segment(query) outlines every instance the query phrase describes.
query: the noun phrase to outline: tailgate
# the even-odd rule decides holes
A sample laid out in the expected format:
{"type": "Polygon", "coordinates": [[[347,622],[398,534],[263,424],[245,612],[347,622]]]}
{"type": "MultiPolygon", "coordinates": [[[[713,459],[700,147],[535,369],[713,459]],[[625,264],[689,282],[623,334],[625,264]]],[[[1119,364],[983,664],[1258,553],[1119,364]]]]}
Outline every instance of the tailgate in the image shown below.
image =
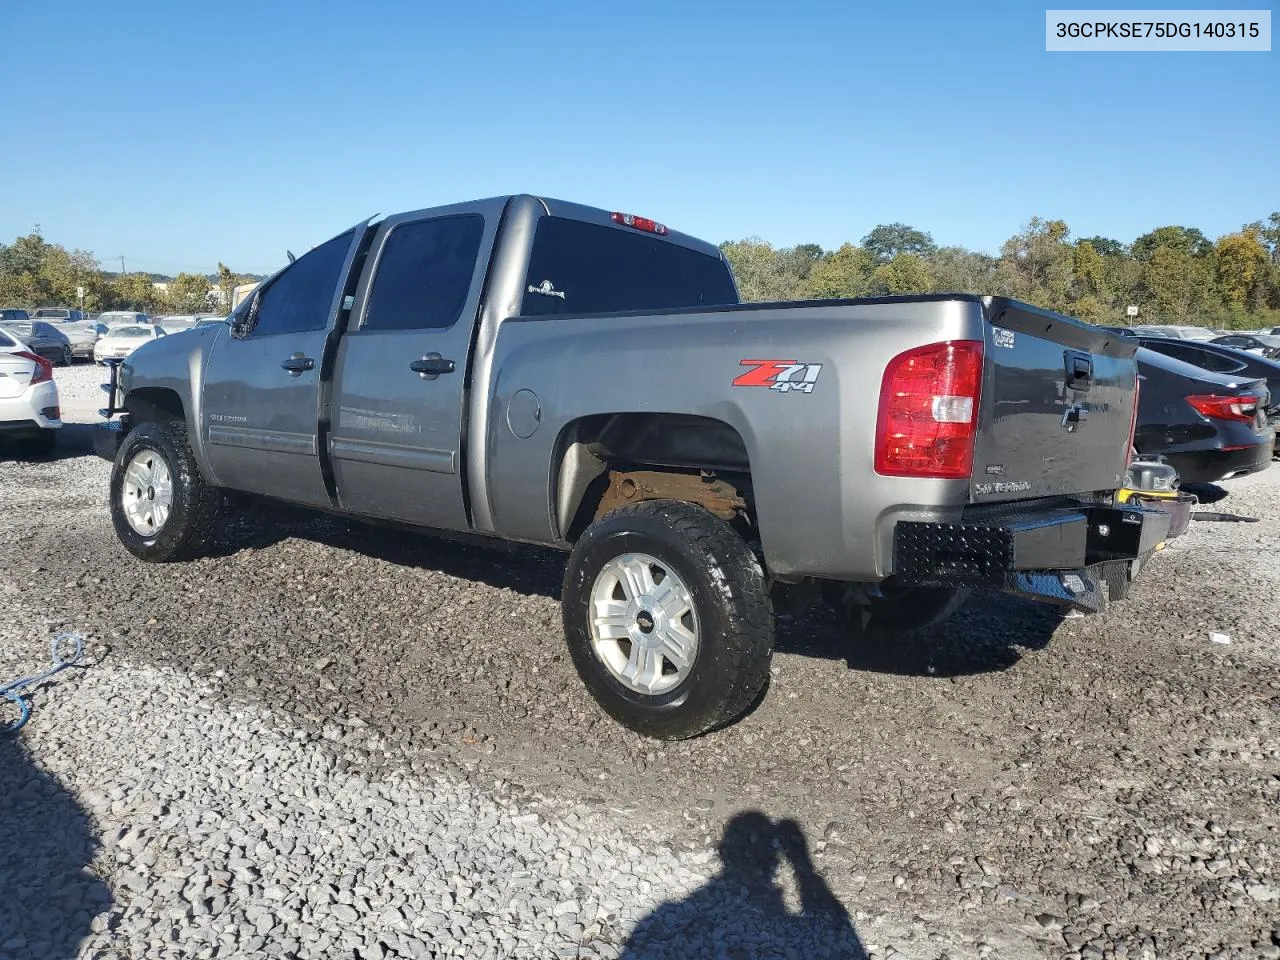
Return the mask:
{"type": "Polygon", "coordinates": [[[1120,488],[1128,461],[1136,382],[1135,342],[1088,324],[1002,298],[992,298],[987,305],[986,351],[970,495],[973,502],[985,502],[1108,491],[1120,488]]]}

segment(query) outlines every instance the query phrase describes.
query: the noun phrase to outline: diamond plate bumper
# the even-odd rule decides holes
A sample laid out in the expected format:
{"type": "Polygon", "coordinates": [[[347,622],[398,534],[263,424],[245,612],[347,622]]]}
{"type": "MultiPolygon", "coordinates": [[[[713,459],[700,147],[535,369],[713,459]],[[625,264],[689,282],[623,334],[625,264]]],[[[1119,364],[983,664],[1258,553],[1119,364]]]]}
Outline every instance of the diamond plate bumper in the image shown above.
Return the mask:
{"type": "Polygon", "coordinates": [[[900,522],[894,530],[894,577],[898,583],[926,586],[994,588],[1091,613],[1104,608],[1109,592],[1112,600],[1124,594],[1148,555],[1169,537],[1171,518],[1168,512],[1133,505],[1119,506],[1061,506],[970,517],[958,523],[900,522]]]}

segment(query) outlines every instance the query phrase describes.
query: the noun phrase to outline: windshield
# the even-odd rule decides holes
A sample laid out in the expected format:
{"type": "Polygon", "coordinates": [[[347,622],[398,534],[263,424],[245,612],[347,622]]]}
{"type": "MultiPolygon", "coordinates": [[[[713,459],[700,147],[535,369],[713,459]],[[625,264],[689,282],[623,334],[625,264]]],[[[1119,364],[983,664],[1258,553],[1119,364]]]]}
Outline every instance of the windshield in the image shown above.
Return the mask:
{"type": "Polygon", "coordinates": [[[108,336],[114,338],[151,337],[151,332],[150,328],[142,326],[121,326],[111,328],[108,332],[108,336]]]}

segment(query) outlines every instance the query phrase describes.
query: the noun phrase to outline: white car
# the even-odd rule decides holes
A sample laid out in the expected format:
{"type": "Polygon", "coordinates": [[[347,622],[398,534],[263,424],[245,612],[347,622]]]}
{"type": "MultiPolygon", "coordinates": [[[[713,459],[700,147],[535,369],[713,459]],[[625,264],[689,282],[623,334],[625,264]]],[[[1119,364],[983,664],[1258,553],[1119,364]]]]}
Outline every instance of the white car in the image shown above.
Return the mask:
{"type": "Polygon", "coordinates": [[[166,335],[166,331],[162,327],[154,325],[128,324],[120,326],[110,326],[94,345],[94,358],[97,363],[102,364],[111,359],[122,359],[127,357],[136,349],[145,343],[166,335]]]}
{"type": "Polygon", "coordinates": [[[0,330],[0,438],[15,440],[32,453],[49,454],[55,446],[57,431],[61,427],[59,394],[53,378],[53,368],[49,361],[30,351],[19,341],[0,330]]]}
{"type": "Polygon", "coordinates": [[[154,322],[153,318],[144,313],[129,311],[107,311],[99,315],[94,319],[109,326],[117,326],[129,324],[150,324],[154,322]]]}
{"type": "Polygon", "coordinates": [[[180,332],[191,328],[196,325],[198,319],[196,315],[173,315],[154,318],[154,323],[164,328],[167,332],[171,333],[180,332]]]}

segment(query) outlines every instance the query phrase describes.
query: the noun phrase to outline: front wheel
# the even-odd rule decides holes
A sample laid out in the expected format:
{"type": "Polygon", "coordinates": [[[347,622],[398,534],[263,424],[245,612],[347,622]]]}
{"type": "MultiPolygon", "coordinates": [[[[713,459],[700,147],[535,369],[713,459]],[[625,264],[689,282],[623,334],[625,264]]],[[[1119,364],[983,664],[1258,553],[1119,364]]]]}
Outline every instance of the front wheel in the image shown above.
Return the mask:
{"type": "Polygon", "coordinates": [[[216,525],[221,499],[220,491],[202,479],[189,444],[185,424],[179,421],[153,421],[140,423],[126,435],[115,458],[110,487],[110,505],[113,525],[121,542],[135,556],[154,563],[191,559],[205,552],[216,525]]]}
{"type": "Polygon", "coordinates": [[[63,352],[60,364],[61,366],[70,367],[73,363],[73,354],[71,348],[67,346],[63,352]]]}
{"type": "Polygon", "coordinates": [[[565,634],[575,667],[594,699],[619,723],[643,735],[669,740],[690,738],[738,718],[761,692],[768,680],[774,637],[774,620],[764,573],[748,545],[726,524],[701,507],[677,501],[651,501],[613,511],[587,529],[573,549],[568,563],[562,601],[565,634]]]}

